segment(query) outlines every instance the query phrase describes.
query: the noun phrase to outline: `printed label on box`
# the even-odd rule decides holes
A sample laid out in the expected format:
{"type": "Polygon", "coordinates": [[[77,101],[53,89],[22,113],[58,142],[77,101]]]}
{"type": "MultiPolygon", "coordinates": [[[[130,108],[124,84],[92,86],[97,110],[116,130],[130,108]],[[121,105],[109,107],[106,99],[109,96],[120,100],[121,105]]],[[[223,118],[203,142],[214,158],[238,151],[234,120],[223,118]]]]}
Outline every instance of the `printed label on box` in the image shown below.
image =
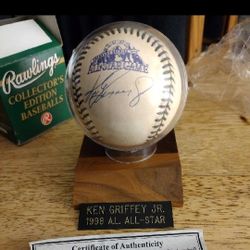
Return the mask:
{"type": "MultiPolygon", "coordinates": [[[[35,28],[29,32],[38,33],[38,27],[40,27],[42,34],[42,43],[36,42],[39,46],[33,47],[28,50],[26,45],[13,47],[14,51],[18,48],[19,53],[15,54],[8,52],[9,56],[0,58],[0,84],[1,112],[6,113],[0,117],[0,126],[7,136],[18,144],[21,144],[43,132],[49,128],[71,117],[70,111],[68,107],[65,92],[65,74],[66,68],[62,49],[60,44],[46,28],[41,24],[35,23],[35,28]],[[45,39],[45,32],[49,39],[45,39]],[[12,125],[7,127],[7,123],[12,125]],[[27,48],[23,51],[21,48],[27,48]]],[[[24,21],[24,29],[27,33],[27,21],[24,21]]],[[[4,25],[1,30],[7,33],[7,29],[3,29],[4,25]]],[[[28,22],[29,26],[35,21],[33,19],[32,22],[28,22]]],[[[13,23],[13,26],[17,26],[17,23],[13,23]]],[[[9,40],[13,43],[13,38],[9,40]]],[[[17,43],[23,40],[19,39],[17,43]]],[[[28,37],[26,33],[24,37],[28,37]]]]}

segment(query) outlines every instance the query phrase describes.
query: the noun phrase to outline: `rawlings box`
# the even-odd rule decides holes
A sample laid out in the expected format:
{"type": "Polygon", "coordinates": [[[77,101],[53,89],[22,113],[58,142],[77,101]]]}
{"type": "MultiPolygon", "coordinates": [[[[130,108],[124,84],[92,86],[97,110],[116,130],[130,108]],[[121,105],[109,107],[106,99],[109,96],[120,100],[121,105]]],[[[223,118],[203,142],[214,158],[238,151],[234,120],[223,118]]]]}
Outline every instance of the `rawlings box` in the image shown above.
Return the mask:
{"type": "Polygon", "coordinates": [[[67,104],[64,85],[65,83],[65,72],[66,68],[62,48],[62,41],[55,17],[53,16],[38,16],[20,17],[0,21],[0,132],[18,145],[22,144],[33,138],[61,122],[71,117],[71,114],[67,104]]]}

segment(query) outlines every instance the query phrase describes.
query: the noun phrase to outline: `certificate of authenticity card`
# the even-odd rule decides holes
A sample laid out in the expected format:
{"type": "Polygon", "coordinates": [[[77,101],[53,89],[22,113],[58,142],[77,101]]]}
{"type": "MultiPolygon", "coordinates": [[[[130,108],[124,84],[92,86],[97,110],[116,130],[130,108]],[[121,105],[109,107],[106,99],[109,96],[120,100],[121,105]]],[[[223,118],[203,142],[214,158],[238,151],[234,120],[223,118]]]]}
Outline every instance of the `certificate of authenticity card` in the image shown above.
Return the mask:
{"type": "Polygon", "coordinates": [[[30,249],[33,250],[156,250],[160,249],[165,250],[207,250],[203,237],[203,233],[202,230],[193,229],[195,230],[184,230],[162,231],[155,232],[135,233],[131,233],[115,234],[87,236],[68,238],[63,238],[39,241],[34,242],[30,242],[30,249]]]}

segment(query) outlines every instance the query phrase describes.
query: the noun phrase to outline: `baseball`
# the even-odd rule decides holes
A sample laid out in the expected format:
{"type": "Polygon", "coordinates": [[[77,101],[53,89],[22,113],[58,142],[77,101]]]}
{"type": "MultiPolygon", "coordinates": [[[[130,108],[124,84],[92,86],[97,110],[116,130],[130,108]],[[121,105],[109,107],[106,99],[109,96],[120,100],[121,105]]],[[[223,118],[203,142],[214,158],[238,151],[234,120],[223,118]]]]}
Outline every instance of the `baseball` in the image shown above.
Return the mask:
{"type": "Polygon", "coordinates": [[[139,149],[157,142],[173,129],[182,112],[185,105],[187,94],[187,79],[185,66],[177,50],[167,37],[152,27],[136,22],[118,22],[106,25],[93,32],[83,40],[72,54],[67,70],[68,95],[72,111],[76,118],[83,127],[86,135],[98,143],[106,147],[119,150],[139,149]]]}

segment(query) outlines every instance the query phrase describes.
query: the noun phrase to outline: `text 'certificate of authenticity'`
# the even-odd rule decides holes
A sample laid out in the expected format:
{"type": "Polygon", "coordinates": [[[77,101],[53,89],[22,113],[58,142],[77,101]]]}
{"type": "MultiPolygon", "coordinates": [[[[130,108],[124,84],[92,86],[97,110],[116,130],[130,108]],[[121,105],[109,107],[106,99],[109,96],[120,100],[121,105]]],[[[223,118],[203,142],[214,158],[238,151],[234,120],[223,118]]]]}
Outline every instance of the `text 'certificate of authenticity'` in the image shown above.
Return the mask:
{"type": "Polygon", "coordinates": [[[138,233],[111,234],[107,235],[100,235],[66,238],[55,239],[32,242],[31,241],[30,246],[31,250],[160,250],[158,249],[167,250],[207,250],[204,242],[202,230],[179,230],[138,233]]]}

